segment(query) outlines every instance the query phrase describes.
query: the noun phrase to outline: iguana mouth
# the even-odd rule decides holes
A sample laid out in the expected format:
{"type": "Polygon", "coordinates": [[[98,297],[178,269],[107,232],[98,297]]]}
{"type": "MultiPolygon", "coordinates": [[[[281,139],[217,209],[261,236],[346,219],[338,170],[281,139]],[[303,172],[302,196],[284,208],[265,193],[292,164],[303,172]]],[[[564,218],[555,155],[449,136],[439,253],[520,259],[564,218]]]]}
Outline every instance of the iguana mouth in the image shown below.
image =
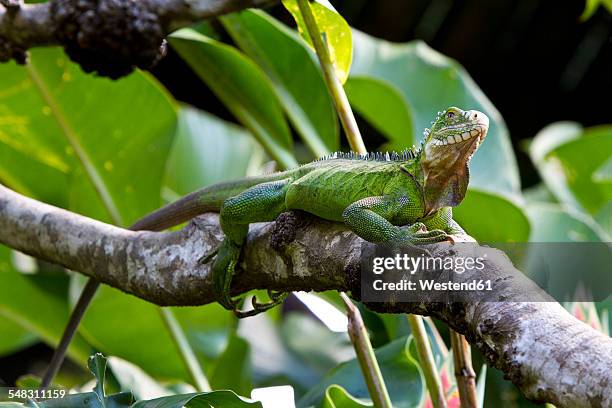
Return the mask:
{"type": "MultiPolygon", "coordinates": [[[[432,143],[436,146],[444,146],[462,143],[467,142],[476,138],[478,139],[477,143],[480,144],[484,138],[488,129],[487,125],[483,123],[479,123],[473,128],[460,133],[449,135],[444,139],[434,139],[432,143]]],[[[450,127],[445,130],[453,130],[450,127]]]]}

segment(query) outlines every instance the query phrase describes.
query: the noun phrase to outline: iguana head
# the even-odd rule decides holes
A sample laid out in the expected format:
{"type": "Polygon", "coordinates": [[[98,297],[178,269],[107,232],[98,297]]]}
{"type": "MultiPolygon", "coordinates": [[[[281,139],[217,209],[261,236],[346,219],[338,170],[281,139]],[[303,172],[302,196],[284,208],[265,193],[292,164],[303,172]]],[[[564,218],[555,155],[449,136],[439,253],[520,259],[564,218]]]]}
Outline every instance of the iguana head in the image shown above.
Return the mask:
{"type": "Polygon", "coordinates": [[[468,164],[471,158],[485,137],[489,126],[489,118],[481,112],[473,110],[465,111],[452,106],[439,114],[432,124],[432,129],[425,129],[425,139],[421,155],[421,168],[423,172],[423,182],[426,210],[432,212],[442,207],[458,205],[464,198],[469,180],[468,164]]]}

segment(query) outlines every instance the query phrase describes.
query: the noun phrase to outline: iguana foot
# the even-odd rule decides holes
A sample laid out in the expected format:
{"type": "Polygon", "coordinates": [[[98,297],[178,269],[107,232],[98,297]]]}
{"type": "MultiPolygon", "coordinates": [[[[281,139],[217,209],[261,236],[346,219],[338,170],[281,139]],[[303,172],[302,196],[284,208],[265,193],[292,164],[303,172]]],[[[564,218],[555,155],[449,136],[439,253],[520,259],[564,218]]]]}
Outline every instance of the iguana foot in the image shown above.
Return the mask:
{"type": "Polygon", "coordinates": [[[254,295],[251,301],[253,309],[246,311],[242,311],[234,308],[234,314],[239,318],[250,317],[266,311],[281,304],[285,299],[288,295],[288,293],[280,292],[275,292],[268,289],[268,296],[270,297],[271,301],[264,303],[259,303],[254,295]]]}
{"type": "MultiPolygon", "coordinates": [[[[228,240],[224,240],[219,249],[215,252],[217,256],[212,268],[213,279],[216,290],[219,294],[218,302],[225,308],[232,311],[237,317],[241,318],[253,316],[266,311],[282,303],[287,294],[268,291],[271,301],[264,303],[259,303],[256,297],[252,297],[252,303],[253,309],[248,311],[243,311],[239,309],[239,305],[243,302],[241,298],[232,298],[230,294],[232,280],[240,255],[241,247],[234,244],[228,240]]],[[[214,256],[214,254],[205,255],[205,259],[214,256]]]]}
{"type": "Polygon", "coordinates": [[[453,237],[445,232],[446,231],[436,229],[428,231],[423,223],[418,222],[406,228],[402,228],[399,235],[395,241],[398,242],[404,242],[414,244],[428,244],[449,241],[453,242],[453,237]]]}
{"type": "MultiPolygon", "coordinates": [[[[240,254],[242,248],[225,239],[217,250],[217,256],[212,267],[212,273],[214,285],[219,297],[218,302],[225,308],[229,310],[235,310],[237,302],[232,299],[230,293],[231,283],[240,254]]],[[[209,253],[205,258],[210,257],[209,253]]]]}

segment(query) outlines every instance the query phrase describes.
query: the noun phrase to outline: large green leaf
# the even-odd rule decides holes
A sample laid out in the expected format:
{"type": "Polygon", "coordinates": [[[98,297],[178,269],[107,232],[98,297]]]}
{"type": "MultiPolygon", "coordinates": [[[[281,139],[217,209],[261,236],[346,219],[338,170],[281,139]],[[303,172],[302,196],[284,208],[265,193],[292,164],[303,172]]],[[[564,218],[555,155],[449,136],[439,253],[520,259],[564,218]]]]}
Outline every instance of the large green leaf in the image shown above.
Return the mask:
{"type": "Polygon", "coordinates": [[[252,401],[239,396],[231,391],[216,391],[208,393],[197,393],[181,395],[169,396],[147,401],[140,401],[133,405],[132,408],[180,408],[184,407],[203,408],[262,408],[261,403],[252,401]]]}
{"type": "MultiPolygon", "coordinates": [[[[117,82],[85,75],[60,52],[54,48],[34,52],[29,69],[14,67],[6,75],[21,76],[26,85],[16,94],[9,93],[4,103],[26,118],[34,111],[33,125],[23,129],[13,126],[3,130],[6,140],[19,140],[20,133],[31,134],[31,142],[66,166],[62,169],[71,185],[69,208],[96,218],[125,224],[160,206],[161,181],[176,122],[175,108],[165,92],[147,75],[137,72],[117,82]],[[38,112],[42,112],[40,118],[35,117],[38,112]]],[[[177,378],[188,378],[177,351],[155,307],[143,301],[127,296],[104,286],[91,306],[80,330],[90,342],[102,350],[119,355],[130,361],[135,361],[155,375],[177,378]],[[163,356],[165,364],[161,365],[154,358],[156,354],[163,356]],[[119,330],[117,322],[118,317],[126,319],[119,330]]],[[[29,164],[25,159],[11,170],[19,175],[20,169],[27,169],[29,164]]],[[[63,326],[67,312],[56,316],[63,318],[53,326],[59,331],[63,326]]],[[[46,183],[31,184],[33,189],[46,183]]],[[[63,185],[57,184],[54,188],[61,189],[63,185]]],[[[22,298],[37,298],[33,295],[22,298]]]]}
{"type": "MultiPolygon", "coordinates": [[[[403,338],[392,342],[376,351],[375,353],[394,407],[401,408],[415,407],[423,400],[425,391],[424,381],[417,363],[410,355],[408,349],[412,338],[403,338]]],[[[353,397],[370,401],[369,393],[358,364],[357,360],[352,360],[337,367],[320,383],[299,400],[298,407],[307,407],[319,404],[324,397],[330,386],[335,385],[341,386],[353,397]]]]}
{"type": "Polygon", "coordinates": [[[471,166],[471,185],[484,190],[517,194],[520,188],[518,170],[506,127],[500,114],[464,69],[455,61],[435,51],[422,42],[418,41],[402,44],[391,43],[374,38],[354,30],[354,58],[351,75],[359,77],[371,77],[386,81],[394,85],[406,99],[412,108],[413,120],[413,131],[415,135],[421,134],[434,118],[437,112],[451,106],[457,106],[461,108],[481,110],[490,117],[490,129],[486,140],[474,157],[471,166]]]}
{"type": "Polygon", "coordinates": [[[25,68],[10,64],[0,65],[0,78],[4,78],[0,90],[0,111],[3,118],[0,124],[0,177],[21,191],[65,206],[68,189],[70,187],[70,209],[107,221],[126,224],[160,205],[159,194],[164,163],[170,144],[176,119],[173,105],[167,95],[148,75],[137,72],[117,82],[84,74],[76,64],[70,63],[62,51],[56,48],[33,49],[30,64],[25,68]],[[32,168],[41,172],[32,173],[32,168]]]}
{"type": "Polygon", "coordinates": [[[546,184],[558,200],[579,210],[595,215],[612,201],[612,126],[602,126],[584,129],[578,124],[571,122],[560,122],[548,126],[538,133],[530,146],[530,153],[533,161],[546,184]]]}
{"type": "Polygon", "coordinates": [[[234,335],[230,337],[227,347],[218,360],[210,376],[211,380],[211,387],[214,389],[230,389],[240,394],[247,394],[253,389],[250,359],[250,347],[246,340],[234,335]]]}
{"type": "Polygon", "coordinates": [[[165,178],[165,188],[170,190],[176,197],[168,197],[173,199],[214,183],[240,178],[255,172],[262,164],[265,156],[261,148],[246,130],[234,124],[222,120],[208,113],[185,106],[180,110],[178,130],[167,162],[165,178]]]}
{"type": "Polygon", "coordinates": [[[374,407],[371,402],[355,398],[348,393],[345,389],[337,385],[330,385],[326,390],[324,397],[320,405],[321,408],[359,408],[374,407]]]}
{"type": "Polygon", "coordinates": [[[284,343],[290,352],[300,359],[303,365],[316,371],[320,377],[342,362],[354,357],[354,349],[346,332],[333,332],[320,322],[311,316],[300,313],[289,313],[284,316],[281,326],[281,335],[284,343]],[[327,347],[320,347],[323,343],[327,347]]]}
{"type": "Polygon", "coordinates": [[[461,204],[453,211],[455,220],[473,237],[478,241],[490,243],[511,242],[527,242],[530,234],[530,223],[520,206],[512,199],[507,198],[502,195],[470,188],[461,204]]]}
{"type": "Polygon", "coordinates": [[[190,378],[180,357],[177,349],[165,325],[158,309],[155,305],[132,296],[128,296],[113,288],[102,286],[97,293],[82,321],[79,331],[96,349],[107,354],[114,355],[127,360],[139,366],[152,375],[164,378],[186,380],[190,378]]]}
{"type": "MultiPolygon", "coordinates": [[[[3,333],[0,337],[0,356],[8,355],[32,344],[37,341],[37,337],[32,333],[17,323],[5,317],[0,317],[0,333],[3,333]]],[[[0,315],[2,315],[1,310],[0,315]]]]}
{"type": "MultiPolygon", "coordinates": [[[[65,297],[67,287],[65,279],[40,274],[28,275],[20,273],[13,266],[9,249],[0,245],[0,315],[1,325],[18,325],[42,340],[52,346],[56,345],[61,335],[69,310],[65,297]]],[[[91,350],[90,346],[78,333],[73,340],[69,349],[69,355],[84,364],[91,350]]],[[[3,338],[8,333],[2,332],[3,342],[8,342],[12,340],[3,338]]],[[[26,335],[25,340],[29,340],[26,335]]]]}
{"type": "Polygon", "coordinates": [[[172,392],[157,382],[139,367],[129,362],[119,358],[114,356],[108,357],[108,370],[116,383],[118,388],[123,391],[131,391],[136,400],[143,399],[152,399],[167,395],[173,394],[172,392]]]}
{"type": "Polygon", "coordinates": [[[406,99],[395,86],[385,80],[369,77],[351,76],[344,87],[353,108],[389,140],[386,150],[395,150],[400,151],[413,145],[414,141],[411,109],[406,99]]]}
{"type": "MultiPolygon", "coordinates": [[[[351,69],[353,48],[352,39],[352,31],[348,24],[344,19],[327,0],[316,0],[309,3],[320,33],[323,37],[336,70],[336,74],[341,83],[345,83],[351,69]]],[[[300,35],[312,46],[312,41],[307,30],[296,0],[283,0],[283,4],[292,15],[296,21],[300,35]]]]}
{"type": "Polygon", "coordinates": [[[224,26],[241,49],[259,65],[269,78],[288,116],[304,141],[316,157],[320,157],[339,148],[338,126],[335,111],[320,69],[310,50],[293,31],[263,12],[255,10],[248,10],[243,12],[231,14],[222,18],[224,26]]]}
{"type": "Polygon", "coordinates": [[[283,114],[281,106],[269,80],[255,64],[234,48],[202,35],[191,29],[181,29],[170,36],[170,43],[198,75],[215,93],[240,122],[250,130],[264,148],[282,167],[287,168],[297,165],[291,149],[292,145],[291,135],[283,114]]]}
{"type": "Polygon", "coordinates": [[[532,228],[530,241],[537,242],[610,242],[612,238],[597,224],[590,217],[572,209],[553,204],[544,204],[534,203],[527,206],[526,212],[531,222],[532,228]]]}

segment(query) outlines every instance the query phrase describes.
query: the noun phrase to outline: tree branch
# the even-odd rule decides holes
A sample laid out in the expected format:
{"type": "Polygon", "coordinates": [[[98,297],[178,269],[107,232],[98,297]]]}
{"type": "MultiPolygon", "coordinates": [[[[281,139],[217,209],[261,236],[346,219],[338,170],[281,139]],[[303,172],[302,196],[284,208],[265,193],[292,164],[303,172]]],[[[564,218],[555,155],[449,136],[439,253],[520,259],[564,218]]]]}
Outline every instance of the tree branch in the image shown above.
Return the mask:
{"type": "MultiPolygon", "coordinates": [[[[369,303],[367,307],[381,312],[432,315],[446,322],[454,329],[464,335],[531,400],[552,403],[559,407],[604,407],[612,405],[612,340],[576,319],[543,293],[539,302],[520,302],[526,288],[521,272],[515,269],[504,254],[488,248],[482,277],[503,284],[503,298],[481,299],[466,297],[462,303],[432,303],[425,297],[416,303],[369,303]]],[[[207,214],[192,221],[180,231],[160,233],[127,231],[32,200],[0,186],[0,242],[31,255],[83,273],[109,285],[159,305],[200,305],[216,301],[209,265],[198,261],[215,248],[222,238],[217,215],[207,214]]],[[[358,299],[360,291],[359,266],[364,242],[339,224],[293,214],[284,214],[274,223],[256,224],[251,227],[242,265],[245,270],[236,277],[233,291],[237,294],[256,288],[288,291],[331,290],[349,291],[358,299]]],[[[434,256],[474,256],[465,247],[439,244],[430,248],[434,256]]]]}
{"type": "Polygon", "coordinates": [[[165,53],[164,37],[176,29],[201,21],[251,7],[260,7],[278,2],[278,0],[75,0],[51,0],[45,3],[23,5],[18,2],[8,8],[0,5],[0,63],[14,58],[19,63],[25,63],[27,49],[38,46],[60,45],[64,47],[69,56],[87,72],[96,72],[100,75],[116,78],[126,75],[136,67],[147,69],[156,63],[165,53]]]}

